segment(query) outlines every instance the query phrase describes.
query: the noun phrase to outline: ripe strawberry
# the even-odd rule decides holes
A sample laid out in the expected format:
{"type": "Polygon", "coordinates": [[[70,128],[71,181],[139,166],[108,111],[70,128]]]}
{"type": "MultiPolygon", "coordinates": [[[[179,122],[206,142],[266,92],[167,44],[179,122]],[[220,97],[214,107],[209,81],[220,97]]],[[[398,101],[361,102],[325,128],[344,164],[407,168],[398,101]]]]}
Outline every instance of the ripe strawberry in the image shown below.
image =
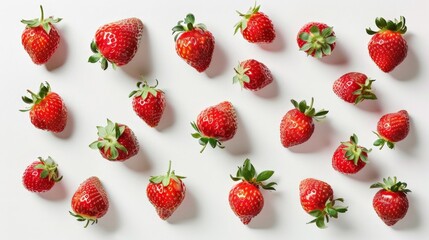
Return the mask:
{"type": "Polygon", "coordinates": [[[148,199],[155,208],[158,214],[161,219],[165,220],[171,216],[174,212],[181,204],[185,197],[186,188],[184,183],[180,180],[186,177],[175,175],[174,170],[170,172],[171,168],[171,162],[170,160],[168,170],[166,175],[152,176],[149,180],[150,182],[147,187],[146,191],[148,199]]]}
{"type": "Polygon", "coordinates": [[[111,161],[124,161],[132,157],[138,153],[139,149],[138,141],[133,132],[129,127],[123,124],[114,123],[107,118],[107,127],[97,126],[99,139],[95,141],[88,146],[93,149],[98,149],[103,157],[104,158],[111,161]]]}
{"type": "Polygon", "coordinates": [[[26,27],[21,36],[22,40],[22,44],[34,63],[39,65],[47,62],[52,56],[55,52],[59,45],[60,41],[60,36],[57,30],[54,25],[62,20],[61,18],[56,18],[50,17],[44,20],[44,14],[43,7],[40,5],[41,15],[40,19],[25,20],[21,20],[22,23],[26,24],[26,27]]]}
{"type": "Polygon", "coordinates": [[[366,164],[368,160],[367,161],[368,153],[372,150],[358,145],[358,138],[354,133],[348,142],[341,142],[341,144],[335,151],[332,158],[332,165],[335,170],[342,173],[347,174],[354,174],[361,170],[366,164]]]}
{"type": "Polygon", "coordinates": [[[323,109],[317,112],[314,110],[313,105],[314,99],[312,98],[310,106],[308,106],[305,100],[304,100],[299,103],[294,100],[290,100],[295,107],[295,109],[289,110],[284,116],[281,122],[280,127],[280,137],[282,145],[286,148],[301,144],[307,141],[312,135],[314,131],[314,126],[313,119],[318,121],[326,117],[326,115],[329,111],[323,109]]]}
{"type": "Polygon", "coordinates": [[[253,217],[257,216],[261,211],[264,205],[264,199],[258,187],[268,190],[276,190],[273,186],[277,184],[274,181],[267,184],[262,183],[269,179],[274,173],[274,171],[269,170],[261,172],[257,176],[254,166],[251,164],[249,159],[244,160],[243,167],[239,167],[235,177],[230,175],[233,181],[242,181],[237,184],[230,190],[229,197],[229,201],[231,208],[235,214],[239,217],[243,224],[247,225],[251,221],[253,217]]]}
{"type": "Polygon", "coordinates": [[[373,35],[368,45],[368,50],[371,58],[382,71],[386,72],[390,72],[397,66],[405,59],[407,55],[408,47],[406,40],[402,36],[402,34],[405,34],[407,30],[405,23],[405,18],[401,15],[399,23],[395,18],[395,21],[386,21],[385,19],[380,17],[376,18],[375,22],[380,31],[374,31],[369,28],[366,29],[366,31],[369,35],[373,35]]]}
{"type": "Polygon", "coordinates": [[[204,147],[200,150],[201,154],[209,143],[214,149],[217,145],[220,148],[224,148],[222,142],[232,139],[236,132],[237,128],[237,122],[235,110],[230,102],[225,101],[213,106],[211,106],[202,111],[197,117],[197,122],[190,123],[196,132],[191,135],[195,138],[199,139],[199,143],[204,147]]]}
{"type": "Polygon", "coordinates": [[[306,52],[307,54],[317,58],[321,58],[325,56],[330,55],[334,49],[336,45],[336,37],[333,28],[323,23],[315,22],[310,22],[303,26],[299,31],[297,37],[297,42],[300,50],[306,52]]]}
{"type": "Polygon", "coordinates": [[[299,188],[300,194],[300,201],[302,206],[305,211],[316,218],[308,223],[314,223],[320,228],[325,228],[325,218],[328,223],[330,218],[338,218],[338,213],[344,213],[347,211],[347,207],[336,207],[335,205],[336,201],[343,202],[343,198],[333,199],[333,191],[331,187],[328,183],[316,179],[310,178],[306,178],[300,182],[299,188]]]}
{"type": "Polygon", "coordinates": [[[350,72],[343,75],[333,83],[333,90],[335,94],[345,101],[351,103],[357,104],[361,102],[366,99],[373,100],[377,99],[376,95],[372,92],[371,85],[375,80],[369,79],[365,74],[357,72],[350,72]]]}
{"type": "Polygon", "coordinates": [[[71,215],[77,218],[77,221],[86,221],[85,228],[91,223],[91,225],[98,222],[98,219],[102,217],[107,213],[109,206],[109,202],[107,194],[100,181],[98,177],[93,176],[82,182],[74,194],[71,201],[71,205],[73,212],[69,211],[71,215]]]}
{"type": "Polygon", "coordinates": [[[177,54],[191,66],[199,72],[203,72],[209,67],[212,57],[215,45],[215,40],[211,32],[207,30],[205,25],[201,23],[194,25],[195,19],[194,14],[188,14],[184,20],[178,22],[178,23],[172,30],[175,35],[174,39],[176,43],[176,50],[177,54]]]}
{"type": "Polygon", "coordinates": [[[31,94],[31,98],[23,95],[22,99],[26,104],[31,104],[31,107],[19,111],[24,112],[29,111],[31,123],[37,128],[53,132],[62,132],[66,126],[67,120],[67,109],[61,97],[56,93],[51,91],[50,85],[47,81],[45,85],[41,83],[39,92],[40,93],[36,94],[29,90],[26,91],[31,94]]]}
{"type": "Polygon", "coordinates": [[[233,79],[233,83],[240,83],[241,86],[252,91],[256,91],[262,89],[273,81],[273,77],[270,70],[262,63],[258,61],[253,59],[248,59],[250,60],[243,61],[234,69],[236,73],[233,79]]]}
{"type": "Polygon", "coordinates": [[[143,24],[141,20],[137,18],[127,18],[101,26],[95,33],[95,39],[91,43],[91,49],[94,54],[87,60],[92,63],[100,62],[103,70],[107,69],[109,63],[111,63],[113,67],[125,65],[133,59],[138,49],[143,31],[143,24]]]}
{"type": "Polygon", "coordinates": [[[409,132],[409,116],[407,110],[400,110],[399,112],[393,113],[389,113],[382,116],[378,122],[377,129],[378,133],[374,133],[378,136],[378,139],[374,142],[374,146],[379,146],[381,150],[385,144],[390,148],[394,148],[395,143],[405,139],[409,132]]]}
{"type": "Polygon", "coordinates": [[[407,184],[403,182],[398,182],[396,177],[392,178],[388,177],[387,179],[383,179],[383,183],[376,183],[370,186],[370,188],[383,188],[374,195],[373,201],[373,207],[377,214],[383,221],[386,225],[391,226],[395,224],[400,220],[405,217],[409,206],[408,200],[406,194],[411,191],[407,188],[406,190],[407,184]]]}
{"type": "Polygon", "coordinates": [[[44,192],[50,190],[54,186],[56,182],[58,182],[62,179],[62,175],[60,178],[58,173],[57,166],[58,166],[50,156],[45,160],[40,157],[39,156],[38,161],[35,161],[27,167],[23,175],[23,183],[25,188],[30,191],[35,192],[44,192]]]}
{"type": "Polygon", "coordinates": [[[236,34],[239,29],[243,36],[249,43],[271,43],[275,39],[276,35],[272,21],[270,20],[268,16],[261,12],[259,12],[260,6],[261,5],[255,6],[249,9],[247,13],[244,14],[237,11],[242,20],[235,25],[235,30],[234,34],[236,34]]]}

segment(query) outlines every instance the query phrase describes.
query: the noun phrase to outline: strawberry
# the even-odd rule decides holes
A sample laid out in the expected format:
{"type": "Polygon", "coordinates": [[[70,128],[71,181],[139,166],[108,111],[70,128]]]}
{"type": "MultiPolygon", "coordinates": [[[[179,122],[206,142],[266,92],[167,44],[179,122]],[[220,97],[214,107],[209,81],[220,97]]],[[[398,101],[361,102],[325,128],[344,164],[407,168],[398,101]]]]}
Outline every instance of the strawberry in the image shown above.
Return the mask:
{"type": "Polygon", "coordinates": [[[237,122],[235,110],[230,102],[225,101],[213,106],[211,106],[202,111],[197,117],[197,122],[190,123],[196,132],[192,134],[193,138],[199,139],[199,142],[203,147],[200,152],[202,153],[208,144],[214,148],[216,147],[223,148],[222,142],[232,139],[236,132],[237,128],[237,122]]]}
{"type": "Polygon", "coordinates": [[[367,163],[368,153],[372,150],[358,145],[358,138],[354,133],[350,138],[350,140],[346,142],[342,142],[335,151],[332,158],[332,165],[335,170],[342,173],[347,174],[354,174],[361,170],[367,163]]]}
{"type": "Polygon", "coordinates": [[[378,133],[374,133],[378,136],[378,139],[374,142],[374,146],[379,146],[381,150],[385,144],[391,149],[393,149],[396,142],[403,140],[408,135],[409,131],[409,116],[407,110],[401,110],[395,113],[389,113],[382,116],[378,122],[377,129],[378,133]]]}
{"type": "Polygon", "coordinates": [[[345,101],[351,103],[357,104],[361,102],[366,99],[373,100],[377,99],[376,95],[372,92],[371,85],[375,80],[368,78],[365,74],[357,72],[350,72],[343,75],[333,83],[333,90],[336,95],[345,101]]]}
{"type": "Polygon", "coordinates": [[[288,111],[284,116],[281,122],[280,127],[280,137],[282,145],[286,148],[301,144],[307,141],[312,135],[314,131],[314,126],[313,119],[318,121],[326,117],[326,115],[329,111],[323,109],[317,112],[314,110],[313,105],[314,99],[312,98],[310,106],[308,106],[305,100],[304,100],[299,103],[292,99],[291,101],[295,108],[288,111]]]}
{"type": "Polygon", "coordinates": [[[121,66],[125,65],[133,59],[139,47],[143,31],[143,24],[141,20],[137,18],[128,18],[103,25],[95,32],[95,39],[91,43],[91,49],[93,54],[88,61],[92,63],[100,62],[103,70],[108,69],[108,63],[112,64],[112,67],[121,66]]]}
{"type": "Polygon", "coordinates": [[[234,69],[236,73],[233,79],[233,83],[239,82],[241,86],[252,91],[256,91],[262,89],[273,81],[273,77],[270,70],[262,63],[258,61],[253,59],[248,59],[250,60],[243,61],[234,69]]]}
{"type": "Polygon", "coordinates": [[[389,177],[387,179],[383,178],[383,183],[378,182],[370,186],[370,188],[383,188],[374,195],[373,201],[373,207],[377,214],[382,220],[386,225],[391,226],[395,224],[400,220],[405,217],[409,206],[408,200],[406,194],[411,191],[407,188],[406,190],[407,184],[403,182],[398,182],[396,177],[393,178],[389,177]]]}
{"type": "Polygon", "coordinates": [[[44,13],[43,8],[40,4],[41,15],[41,19],[23,20],[21,22],[27,25],[21,36],[22,40],[22,45],[29,55],[34,63],[39,65],[48,62],[58,47],[60,42],[60,37],[59,33],[54,25],[62,20],[61,18],[56,18],[50,17],[44,20],[44,13]]]}
{"type": "Polygon", "coordinates": [[[251,8],[244,14],[237,11],[240,17],[242,17],[241,21],[235,25],[235,30],[234,34],[236,34],[239,29],[242,34],[244,39],[251,43],[271,43],[275,39],[276,35],[274,27],[272,22],[269,17],[265,14],[259,11],[260,5],[256,6],[256,5],[252,8],[251,8]]]}
{"type": "Polygon", "coordinates": [[[335,205],[336,201],[343,202],[342,198],[333,199],[333,190],[331,186],[327,183],[323,181],[312,178],[306,178],[300,182],[299,188],[300,194],[300,201],[304,211],[316,218],[308,223],[314,223],[320,228],[325,228],[325,218],[328,223],[330,218],[338,218],[338,213],[344,213],[347,211],[347,207],[336,207],[335,205]]]}
{"type": "Polygon", "coordinates": [[[146,191],[148,199],[155,208],[160,218],[164,220],[168,219],[181,204],[185,197],[186,187],[182,180],[186,177],[175,175],[174,170],[170,172],[171,168],[171,161],[169,161],[169,167],[166,175],[153,176],[148,180],[150,181],[147,187],[146,191]]]}
{"type": "Polygon", "coordinates": [[[25,96],[21,97],[24,102],[31,105],[31,107],[19,111],[24,112],[29,111],[31,123],[37,128],[57,133],[63,131],[67,123],[67,109],[61,97],[56,93],[51,91],[50,85],[47,81],[46,84],[41,83],[38,94],[36,94],[29,90],[26,91],[31,94],[31,98],[25,96]]]}
{"type": "Polygon", "coordinates": [[[23,183],[25,188],[30,191],[35,192],[44,192],[50,190],[54,186],[56,182],[58,182],[62,179],[62,175],[60,178],[58,173],[57,166],[58,166],[50,156],[46,159],[42,159],[40,156],[37,161],[35,161],[28,166],[25,170],[23,177],[23,183]]]}
{"type": "Polygon", "coordinates": [[[299,31],[297,37],[297,42],[300,50],[306,52],[307,54],[317,58],[321,58],[325,56],[331,55],[332,51],[335,49],[336,43],[336,37],[332,27],[330,27],[324,23],[314,22],[310,22],[303,26],[299,31]]]}
{"type": "Polygon", "coordinates": [[[242,167],[238,167],[238,170],[235,177],[231,175],[230,176],[233,181],[242,181],[235,185],[230,191],[229,196],[229,200],[230,206],[234,213],[239,217],[243,224],[247,225],[252,219],[260,213],[263,208],[264,204],[264,198],[260,191],[260,187],[267,190],[276,190],[273,186],[277,184],[274,181],[267,184],[262,183],[269,179],[274,173],[274,171],[269,170],[261,172],[257,175],[254,167],[248,158],[244,162],[242,167]]]}
{"type": "Polygon", "coordinates": [[[123,124],[114,123],[107,118],[107,127],[97,126],[99,139],[95,141],[88,146],[93,149],[98,149],[103,157],[104,158],[111,161],[124,161],[132,157],[138,153],[139,149],[138,141],[133,132],[129,127],[123,124]]]}
{"type": "Polygon", "coordinates": [[[184,20],[179,21],[177,25],[171,29],[175,35],[174,39],[176,43],[176,50],[177,54],[191,66],[199,72],[205,71],[210,65],[215,45],[215,40],[211,32],[207,30],[206,26],[202,23],[194,24],[195,18],[193,14],[188,14],[184,20]]]}
{"type": "Polygon", "coordinates": [[[73,212],[69,211],[71,215],[77,218],[77,221],[86,221],[85,228],[91,223],[91,225],[98,223],[98,219],[102,217],[107,213],[109,206],[109,202],[107,194],[100,181],[98,177],[93,176],[82,182],[74,194],[71,201],[71,205],[73,212]]]}
{"type": "Polygon", "coordinates": [[[406,40],[402,36],[402,34],[405,34],[407,30],[405,23],[405,19],[402,15],[399,22],[398,20],[392,21],[391,20],[387,21],[383,18],[380,17],[376,18],[375,22],[380,31],[374,31],[369,28],[366,29],[366,31],[369,35],[373,35],[368,45],[368,49],[370,57],[383,72],[390,72],[397,66],[405,59],[407,55],[408,47],[406,40]]]}
{"type": "Polygon", "coordinates": [[[135,90],[130,93],[129,97],[133,97],[132,104],[134,110],[139,117],[143,120],[151,127],[156,127],[160,121],[164,111],[166,105],[164,93],[162,90],[156,89],[158,82],[158,80],[155,86],[149,86],[145,80],[143,83],[138,81],[137,86],[138,90],[135,90]]]}

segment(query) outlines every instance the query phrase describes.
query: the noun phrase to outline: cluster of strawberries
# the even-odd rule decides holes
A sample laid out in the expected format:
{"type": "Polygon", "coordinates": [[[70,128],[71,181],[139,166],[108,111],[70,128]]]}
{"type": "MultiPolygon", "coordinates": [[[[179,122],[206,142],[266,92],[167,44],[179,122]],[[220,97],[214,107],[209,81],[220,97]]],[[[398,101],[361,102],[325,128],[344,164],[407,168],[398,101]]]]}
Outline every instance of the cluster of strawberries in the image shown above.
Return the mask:
{"type": "MultiPolygon", "coordinates": [[[[114,68],[125,65],[132,60],[138,49],[142,35],[143,23],[139,18],[130,18],[103,25],[96,31],[94,40],[91,44],[92,55],[88,61],[92,63],[100,63],[103,70],[107,69],[110,64],[114,68]]],[[[258,174],[248,158],[234,175],[230,175],[233,181],[241,181],[230,190],[229,199],[231,208],[245,225],[263,209],[264,200],[259,188],[274,190],[275,182],[265,183],[275,172],[270,170],[258,174]]],[[[189,14],[172,29],[176,45],[177,54],[199,72],[205,71],[210,65],[216,41],[203,23],[195,24],[195,15],[189,14]]],[[[237,119],[233,105],[228,100],[204,109],[191,124],[195,132],[191,135],[198,140],[203,152],[207,146],[224,148],[222,143],[233,138],[237,129],[237,119]]],[[[404,60],[407,54],[407,44],[402,36],[406,31],[405,20],[402,16],[399,21],[387,21],[382,18],[376,18],[376,25],[381,29],[377,32],[367,29],[368,33],[374,35],[368,45],[369,54],[382,71],[387,72],[392,70],[404,60]]],[[[37,128],[53,132],[63,132],[67,123],[67,109],[61,97],[52,91],[48,82],[41,84],[38,94],[28,90],[31,96],[22,97],[23,101],[31,106],[23,111],[29,111],[31,123],[37,128]]],[[[308,178],[301,181],[299,187],[301,204],[304,210],[315,218],[312,222],[322,229],[330,218],[337,218],[339,213],[347,212],[347,207],[335,206],[336,202],[343,202],[342,198],[334,199],[332,187],[327,183],[313,178],[308,178]]],[[[22,35],[22,44],[35,64],[44,64],[49,60],[56,50],[61,39],[55,26],[61,19],[45,18],[41,7],[42,18],[21,21],[27,25],[22,35]]],[[[286,149],[306,142],[312,135],[315,128],[313,120],[321,120],[328,114],[327,110],[316,111],[313,106],[314,98],[309,105],[305,100],[299,102],[291,100],[294,107],[285,114],[280,124],[280,142],[286,149]]],[[[94,149],[98,149],[103,158],[112,161],[124,161],[136,155],[139,150],[139,145],[133,132],[127,125],[113,122],[107,119],[107,126],[97,126],[99,138],[88,146],[94,149]]],[[[171,171],[171,161],[166,175],[151,177],[147,188],[148,199],[154,205],[159,216],[164,220],[170,217],[184,199],[186,188],[182,177],[171,171]]],[[[69,212],[79,221],[94,224],[109,210],[109,199],[98,177],[90,177],[79,186],[72,198],[71,204],[73,212],[69,212]]],[[[396,177],[388,178],[382,183],[373,184],[370,188],[381,188],[374,197],[373,202],[374,209],[383,221],[389,226],[394,224],[405,216],[408,206],[406,183],[398,182],[396,177]]],[[[157,88],[158,82],[152,87],[145,81],[137,83],[137,89],[130,93],[133,108],[137,115],[151,127],[156,127],[162,118],[166,103],[164,92],[157,88]]],[[[336,39],[333,28],[323,23],[312,22],[303,26],[296,37],[299,48],[310,56],[320,58],[330,55],[335,49],[336,39]]],[[[274,27],[269,17],[260,11],[260,6],[255,5],[245,13],[239,13],[241,20],[235,27],[235,34],[239,31],[249,43],[272,43],[276,36],[274,27]]],[[[358,145],[358,138],[354,133],[348,141],[342,142],[335,151],[332,158],[332,165],[335,170],[344,174],[355,174],[366,165],[371,150],[358,145]]],[[[377,98],[370,88],[374,81],[362,73],[350,72],[342,76],[334,82],[333,92],[346,102],[357,104],[367,99],[373,100],[377,98]]],[[[40,158],[27,167],[23,176],[24,186],[29,190],[35,192],[49,191],[62,178],[53,159],[49,157],[45,159],[40,158]]],[[[409,117],[407,111],[402,110],[395,113],[388,113],[381,117],[377,125],[375,146],[393,148],[395,143],[404,139],[409,133],[409,117]]],[[[273,81],[273,76],[267,66],[256,60],[250,59],[241,62],[235,69],[234,83],[239,83],[243,88],[253,91],[262,89],[273,81]]]]}

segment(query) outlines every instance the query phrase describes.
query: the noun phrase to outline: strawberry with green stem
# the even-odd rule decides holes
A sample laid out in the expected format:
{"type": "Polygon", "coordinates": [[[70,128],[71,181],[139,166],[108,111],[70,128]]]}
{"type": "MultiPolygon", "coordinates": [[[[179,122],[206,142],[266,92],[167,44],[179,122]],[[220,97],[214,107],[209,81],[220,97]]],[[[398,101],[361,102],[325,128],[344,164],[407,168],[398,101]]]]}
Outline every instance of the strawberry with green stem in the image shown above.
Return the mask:
{"type": "Polygon", "coordinates": [[[335,170],[341,173],[346,174],[354,174],[358,172],[365,166],[368,161],[368,153],[372,150],[358,145],[358,137],[354,133],[350,138],[350,140],[346,142],[342,142],[335,151],[332,158],[332,165],[335,170]]]}
{"type": "Polygon", "coordinates": [[[24,172],[22,179],[24,185],[27,190],[34,192],[44,192],[49,190],[58,182],[64,177],[59,176],[58,170],[58,166],[50,156],[46,159],[39,157],[38,160],[29,165],[24,172]]]}
{"type": "Polygon", "coordinates": [[[237,11],[240,17],[242,17],[241,21],[236,24],[234,34],[236,34],[239,30],[242,34],[244,39],[251,43],[272,43],[276,36],[276,33],[272,22],[268,16],[262,12],[260,12],[260,5],[256,5],[252,8],[251,8],[244,14],[237,11]]]}
{"type": "Polygon", "coordinates": [[[343,75],[334,82],[333,86],[333,90],[336,95],[345,101],[351,103],[357,104],[365,100],[374,100],[378,99],[372,90],[372,84],[375,80],[368,78],[365,74],[357,72],[350,72],[343,75]]]}
{"type": "Polygon", "coordinates": [[[378,138],[373,144],[381,149],[386,145],[391,149],[394,149],[395,143],[400,141],[406,138],[409,132],[410,128],[410,122],[408,112],[405,110],[400,110],[400,111],[383,115],[379,120],[377,124],[377,132],[374,132],[378,138]]]}
{"type": "Polygon", "coordinates": [[[273,77],[270,70],[266,65],[258,61],[253,59],[249,59],[241,62],[235,69],[236,74],[233,78],[233,83],[239,83],[242,88],[248,89],[252,91],[256,91],[261,89],[273,82],[273,77]]]}
{"type": "Polygon", "coordinates": [[[324,23],[314,22],[310,22],[303,26],[299,31],[297,37],[297,42],[300,50],[306,52],[307,54],[320,59],[325,56],[331,55],[335,48],[336,44],[336,37],[332,27],[330,27],[324,23]]]}

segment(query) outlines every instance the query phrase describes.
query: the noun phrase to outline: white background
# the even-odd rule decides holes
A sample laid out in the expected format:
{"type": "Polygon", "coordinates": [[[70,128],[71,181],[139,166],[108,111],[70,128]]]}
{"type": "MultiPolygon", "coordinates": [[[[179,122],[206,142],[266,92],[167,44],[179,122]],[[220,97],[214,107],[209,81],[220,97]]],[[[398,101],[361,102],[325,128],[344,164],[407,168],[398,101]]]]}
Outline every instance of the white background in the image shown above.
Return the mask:
{"type": "Polygon", "coordinates": [[[429,200],[425,178],[429,169],[424,138],[429,136],[427,105],[429,55],[427,49],[429,34],[424,20],[428,6],[427,1],[312,1],[260,1],[261,11],[269,15],[275,26],[278,37],[271,45],[261,46],[248,43],[239,34],[233,37],[233,26],[240,19],[234,10],[246,11],[255,1],[189,1],[108,1],[17,1],[3,3],[0,19],[3,24],[0,42],[2,74],[1,115],[2,136],[1,140],[3,169],[0,176],[2,191],[0,202],[2,217],[0,221],[2,239],[148,239],[174,237],[178,239],[266,239],[270,238],[307,239],[422,239],[429,234],[426,204],[429,200]],[[375,138],[376,123],[383,114],[407,109],[411,117],[411,133],[392,150],[375,148],[369,157],[370,163],[356,176],[343,176],[331,168],[331,157],[339,142],[347,140],[352,133],[357,133],[363,146],[370,147],[375,138]],[[134,60],[124,68],[102,71],[98,64],[86,63],[91,53],[89,46],[97,28],[103,24],[128,17],[140,17],[145,25],[141,46],[134,60]],[[277,192],[264,192],[265,206],[261,213],[245,227],[229,208],[228,193],[233,184],[229,177],[246,158],[250,158],[259,171],[269,169],[276,170],[272,180],[278,182],[277,192]],[[374,20],[378,15],[392,20],[402,15],[406,17],[409,30],[405,36],[409,46],[408,56],[402,64],[389,74],[383,73],[371,60],[366,49],[370,36],[365,33],[365,27],[375,28],[374,20]],[[171,28],[189,12],[195,13],[196,22],[204,22],[216,38],[216,46],[210,68],[204,73],[198,73],[176,55],[171,28]],[[194,121],[200,111],[224,100],[230,100],[236,109],[239,123],[237,135],[225,144],[225,150],[208,148],[202,155],[197,141],[190,136],[192,129],[189,122],[194,121]],[[36,91],[42,81],[49,81],[53,90],[62,96],[69,110],[69,122],[64,134],[54,134],[36,129],[30,123],[28,114],[17,111],[27,106],[20,100],[28,88],[36,91]],[[331,221],[325,231],[305,223],[312,219],[300,207],[298,187],[300,181],[308,176],[330,182],[336,197],[343,197],[350,211],[331,221]],[[51,61],[44,66],[34,65],[20,43],[24,26],[19,20],[39,17],[39,4],[43,5],[47,16],[63,17],[63,21],[57,25],[62,37],[61,45],[51,61]],[[331,110],[325,122],[316,123],[315,133],[308,142],[292,149],[283,148],[279,139],[279,125],[282,117],[292,106],[289,99],[308,100],[315,97],[315,108],[331,110]],[[166,172],[168,160],[172,160],[177,174],[184,175],[188,190],[184,202],[168,221],[161,221],[145,195],[148,177],[166,172]],[[106,125],[106,118],[129,125],[138,137],[141,148],[139,155],[125,163],[108,162],[87,145],[97,138],[96,125],[106,125]],[[108,193],[111,205],[107,214],[95,225],[86,229],[68,214],[71,196],[81,182],[93,175],[100,178],[108,193]],[[386,176],[395,176],[408,183],[410,208],[405,218],[393,227],[386,227],[372,208],[372,198],[376,191],[368,186],[386,176]],[[167,97],[167,109],[159,127],[152,130],[133,112],[128,94],[133,90],[141,74],[152,80],[157,78],[167,97]],[[308,21],[321,21],[333,26],[338,39],[333,55],[318,61],[297,50],[296,35],[299,29],[308,21]],[[349,71],[358,71],[378,80],[373,85],[380,100],[355,106],[342,101],[332,91],[332,83],[340,76],[349,71]],[[29,192],[22,186],[21,179],[24,168],[38,157],[53,156],[65,178],[48,193],[38,194],[29,192]],[[271,85],[258,93],[252,93],[232,84],[233,69],[239,61],[254,58],[266,64],[271,70],[275,79],[271,85]]]}

